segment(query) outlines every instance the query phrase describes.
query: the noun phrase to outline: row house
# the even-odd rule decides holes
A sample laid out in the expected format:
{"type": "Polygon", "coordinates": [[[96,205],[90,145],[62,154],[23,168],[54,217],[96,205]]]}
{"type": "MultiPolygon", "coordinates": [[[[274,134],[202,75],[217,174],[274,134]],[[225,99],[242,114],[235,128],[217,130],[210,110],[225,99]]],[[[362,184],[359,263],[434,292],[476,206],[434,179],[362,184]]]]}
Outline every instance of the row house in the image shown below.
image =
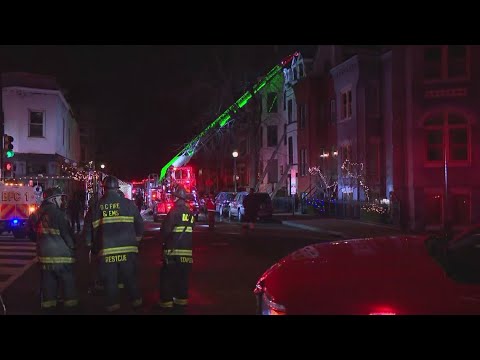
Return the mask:
{"type": "Polygon", "coordinates": [[[392,103],[391,110],[386,105],[388,116],[386,126],[388,133],[386,155],[392,159],[388,175],[387,182],[397,194],[401,205],[401,218],[403,226],[413,229],[438,229],[447,223],[457,227],[465,227],[480,220],[480,158],[480,129],[478,121],[480,113],[478,99],[480,95],[480,46],[450,45],[437,45],[433,46],[394,46],[389,61],[391,68],[391,88],[386,88],[386,95],[392,103]]]}
{"type": "Polygon", "coordinates": [[[4,131],[15,139],[15,155],[12,159],[14,166],[13,177],[17,179],[33,179],[44,188],[56,185],[62,186],[66,191],[70,191],[73,186],[70,181],[62,178],[62,165],[80,162],[80,149],[79,128],[63,92],[53,77],[27,73],[2,73],[2,97],[4,117],[4,131]]]}

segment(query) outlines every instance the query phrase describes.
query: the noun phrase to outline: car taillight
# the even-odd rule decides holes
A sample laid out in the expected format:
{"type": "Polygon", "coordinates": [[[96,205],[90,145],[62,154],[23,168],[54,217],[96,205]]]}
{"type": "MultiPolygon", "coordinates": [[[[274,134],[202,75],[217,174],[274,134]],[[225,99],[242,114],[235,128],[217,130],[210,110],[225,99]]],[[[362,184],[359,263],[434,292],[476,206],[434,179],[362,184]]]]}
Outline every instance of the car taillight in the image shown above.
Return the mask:
{"type": "Polygon", "coordinates": [[[34,205],[30,205],[29,208],[29,214],[31,214],[35,212],[37,208],[38,207],[34,205]]]}

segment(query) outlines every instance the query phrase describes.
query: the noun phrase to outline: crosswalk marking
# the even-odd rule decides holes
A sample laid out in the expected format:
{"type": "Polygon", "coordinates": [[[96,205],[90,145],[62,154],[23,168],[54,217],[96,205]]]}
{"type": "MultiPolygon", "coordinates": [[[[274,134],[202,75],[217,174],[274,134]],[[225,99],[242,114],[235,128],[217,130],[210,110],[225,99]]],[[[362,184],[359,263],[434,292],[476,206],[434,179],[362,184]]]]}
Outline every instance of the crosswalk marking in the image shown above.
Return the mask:
{"type": "Polygon", "coordinates": [[[11,241],[10,238],[6,238],[2,236],[0,240],[0,294],[35,263],[37,262],[36,251],[36,244],[32,242],[22,241],[11,241]]]}

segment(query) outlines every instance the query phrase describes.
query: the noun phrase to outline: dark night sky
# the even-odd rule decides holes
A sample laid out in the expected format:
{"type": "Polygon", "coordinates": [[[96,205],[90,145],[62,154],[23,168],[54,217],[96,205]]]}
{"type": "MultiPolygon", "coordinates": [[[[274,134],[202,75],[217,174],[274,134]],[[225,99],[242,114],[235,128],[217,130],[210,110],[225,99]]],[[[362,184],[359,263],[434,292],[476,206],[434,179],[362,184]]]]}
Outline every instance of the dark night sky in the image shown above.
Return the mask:
{"type": "MultiPolygon", "coordinates": [[[[198,116],[201,107],[208,107],[208,92],[202,91],[198,84],[203,81],[211,88],[219,89],[225,76],[231,76],[236,84],[251,82],[258,76],[263,75],[290,53],[305,46],[280,45],[276,53],[272,45],[32,45],[0,46],[0,72],[22,71],[56,76],[62,87],[67,89],[69,101],[75,110],[75,104],[88,104],[94,106],[97,112],[98,141],[103,159],[115,175],[123,179],[142,178],[152,172],[158,172],[180,147],[195,135],[198,129],[192,128],[192,124],[198,116]],[[223,76],[218,65],[219,61],[223,68],[223,76]]],[[[211,121],[216,118],[212,114],[211,121]]]]}

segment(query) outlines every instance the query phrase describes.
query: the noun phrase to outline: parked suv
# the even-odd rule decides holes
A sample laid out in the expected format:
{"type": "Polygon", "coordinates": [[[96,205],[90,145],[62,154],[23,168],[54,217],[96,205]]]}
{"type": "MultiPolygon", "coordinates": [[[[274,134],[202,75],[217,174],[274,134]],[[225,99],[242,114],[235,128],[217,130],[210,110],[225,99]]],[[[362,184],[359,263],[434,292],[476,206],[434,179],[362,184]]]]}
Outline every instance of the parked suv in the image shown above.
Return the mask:
{"type": "Polygon", "coordinates": [[[235,193],[233,192],[219,192],[215,198],[215,210],[220,216],[221,217],[226,215],[229,213],[229,209],[231,201],[233,201],[235,197],[235,193]]]}

